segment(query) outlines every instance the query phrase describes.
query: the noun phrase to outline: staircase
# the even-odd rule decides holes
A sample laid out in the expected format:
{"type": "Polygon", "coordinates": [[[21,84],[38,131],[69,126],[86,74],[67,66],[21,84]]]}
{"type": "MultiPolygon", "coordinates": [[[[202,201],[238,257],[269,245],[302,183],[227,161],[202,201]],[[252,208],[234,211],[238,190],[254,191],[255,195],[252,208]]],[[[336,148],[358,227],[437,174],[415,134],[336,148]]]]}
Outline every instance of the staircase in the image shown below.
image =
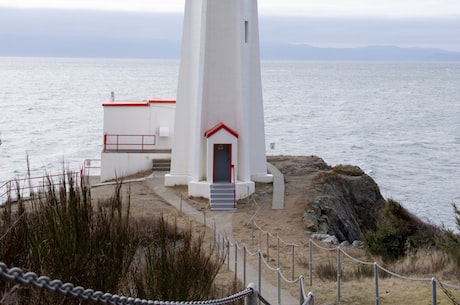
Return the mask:
{"type": "Polygon", "coordinates": [[[234,184],[226,183],[216,183],[211,185],[210,194],[210,203],[212,211],[232,211],[236,209],[236,204],[234,184]]]}
{"type": "Polygon", "coordinates": [[[171,160],[169,159],[153,159],[152,162],[152,167],[153,171],[170,171],[171,164],[171,160]]]}

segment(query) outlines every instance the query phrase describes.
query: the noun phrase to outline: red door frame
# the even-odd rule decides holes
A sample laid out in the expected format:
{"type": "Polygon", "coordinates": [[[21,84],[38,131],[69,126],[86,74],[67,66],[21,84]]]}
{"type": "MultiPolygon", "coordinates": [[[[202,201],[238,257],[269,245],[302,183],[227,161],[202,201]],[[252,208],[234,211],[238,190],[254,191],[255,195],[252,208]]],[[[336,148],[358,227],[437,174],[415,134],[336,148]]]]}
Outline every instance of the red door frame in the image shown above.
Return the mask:
{"type": "Polygon", "coordinates": [[[213,160],[212,164],[213,168],[213,183],[215,183],[215,171],[216,173],[215,166],[215,158],[216,160],[215,154],[216,146],[219,145],[228,145],[229,149],[229,174],[230,172],[229,179],[228,183],[232,183],[232,169],[233,161],[232,163],[233,158],[232,153],[232,144],[230,143],[214,143],[213,146],[213,160]]]}

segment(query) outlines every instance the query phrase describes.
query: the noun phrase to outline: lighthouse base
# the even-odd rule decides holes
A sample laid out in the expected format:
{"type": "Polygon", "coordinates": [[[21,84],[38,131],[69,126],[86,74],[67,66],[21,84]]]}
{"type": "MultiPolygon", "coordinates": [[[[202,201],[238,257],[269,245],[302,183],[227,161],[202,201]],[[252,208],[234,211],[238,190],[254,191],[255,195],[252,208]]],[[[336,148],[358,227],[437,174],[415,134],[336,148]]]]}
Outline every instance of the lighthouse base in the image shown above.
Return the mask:
{"type": "MultiPolygon", "coordinates": [[[[200,181],[198,182],[192,181],[188,183],[188,190],[189,196],[196,197],[201,197],[211,199],[211,187],[214,184],[206,181],[200,181]]],[[[234,192],[236,200],[245,198],[249,196],[255,192],[255,183],[252,181],[238,181],[234,187],[234,192]]]]}

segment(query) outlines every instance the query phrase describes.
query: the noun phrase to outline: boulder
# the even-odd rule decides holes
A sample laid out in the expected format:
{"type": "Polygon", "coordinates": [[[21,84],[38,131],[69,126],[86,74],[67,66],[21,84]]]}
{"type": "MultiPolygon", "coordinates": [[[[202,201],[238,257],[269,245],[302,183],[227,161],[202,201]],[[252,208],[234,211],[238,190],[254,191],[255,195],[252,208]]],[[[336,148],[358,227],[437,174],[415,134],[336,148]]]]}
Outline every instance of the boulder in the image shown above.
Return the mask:
{"type": "Polygon", "coordinates": [[[386,203],[375,181],[356,165],[342,165],[330,166],[321,158],[317,156],[271,156],[267,160],[275,165],[284,175],[286,186],[286,196],[292,204],[304,211],[302,215],[306,230],[310,233],[326,234],[337,238],[339,242],[347,241],[352,244],[355,240],[363,240],[363,233],[369,230],[375,230],[377,225],[381,220],[381,213],[386,203]]]}
{"type": "Polygon", "coordinates": [[[303,217],[307,230],[314,232],[336,236],[340,242],[347,241],[351,243],[356,240],[362,240],[364,231],[376,230],[376,224],[381,220],[381,212],[385,205],[385,201],[377,185],[373,179],[356,166],[345,166],[341,165],[332,168],[322,167],[326,170],[318,170],[314,179],[313,179],[315,186],[308,202],[306,202],[306,210],[303,217]]]}

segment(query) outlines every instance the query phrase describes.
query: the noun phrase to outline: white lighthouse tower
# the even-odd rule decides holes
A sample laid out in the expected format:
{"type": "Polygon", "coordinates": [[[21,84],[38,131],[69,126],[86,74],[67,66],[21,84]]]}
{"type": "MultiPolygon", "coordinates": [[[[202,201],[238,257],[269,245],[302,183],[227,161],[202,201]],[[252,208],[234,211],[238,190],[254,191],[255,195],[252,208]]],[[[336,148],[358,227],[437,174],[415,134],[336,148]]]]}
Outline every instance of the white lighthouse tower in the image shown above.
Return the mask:
{"type": "Polygon", "coordinates": [[[188,185],[188,195],[211,198],[211,207],[213,207],[213,186],[221,186],[228,185],[233,188],[234,200],[248,196],[254,192],[255,186],[254,182],[271,182],[273,177],[267,173],[263,105],[260,65],[257,0],[186,0],[181,58],[175,116],[175,132],[172,147],[171,172],[165,176],[165,186],[188,185]]]}

